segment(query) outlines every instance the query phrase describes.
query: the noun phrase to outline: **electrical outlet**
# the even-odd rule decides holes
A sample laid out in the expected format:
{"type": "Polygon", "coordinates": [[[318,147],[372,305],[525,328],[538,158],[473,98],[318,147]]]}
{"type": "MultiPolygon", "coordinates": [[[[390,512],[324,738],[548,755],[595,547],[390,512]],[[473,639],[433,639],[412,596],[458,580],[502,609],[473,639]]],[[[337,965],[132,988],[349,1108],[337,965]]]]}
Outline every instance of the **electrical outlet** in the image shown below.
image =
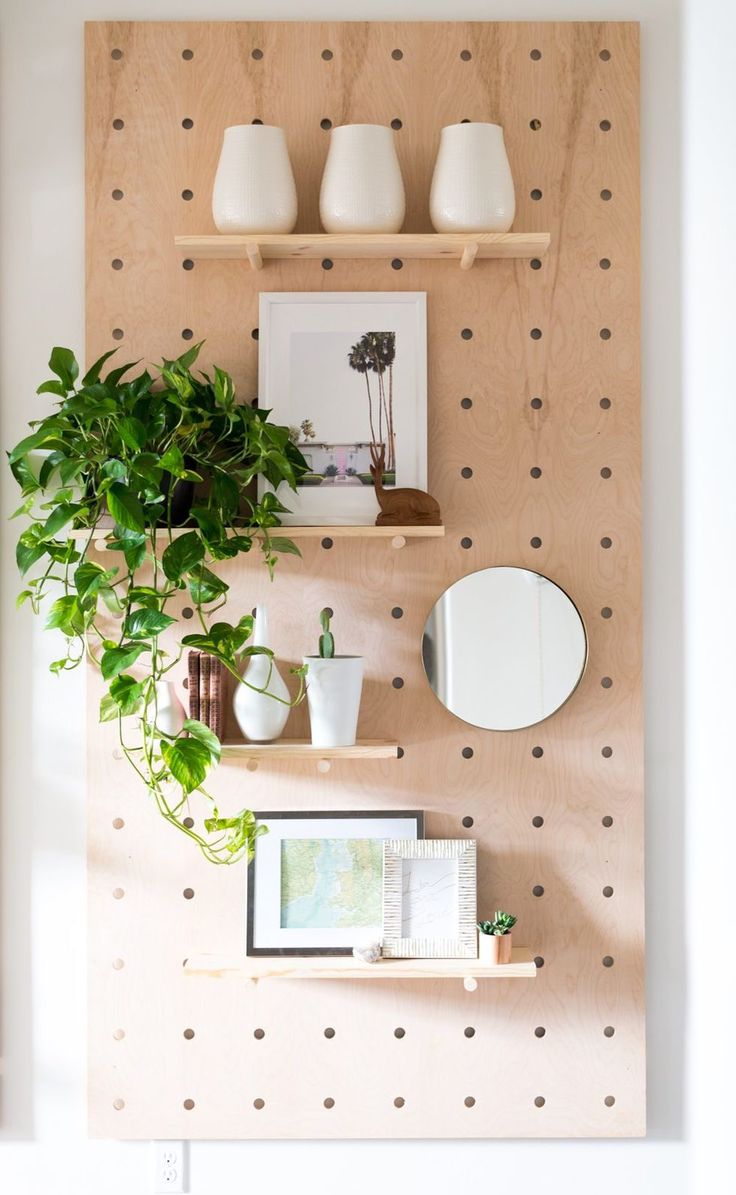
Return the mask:
{"type": "Polygon", "coordinates": [[[189,1190],[186,1181],[186,1143],[182,1141],[157,1141],[152,1141],[153,1177],[152,1191],[158,1195],[165,1192],[180,1193],[185,1193],[189,1190]]]}

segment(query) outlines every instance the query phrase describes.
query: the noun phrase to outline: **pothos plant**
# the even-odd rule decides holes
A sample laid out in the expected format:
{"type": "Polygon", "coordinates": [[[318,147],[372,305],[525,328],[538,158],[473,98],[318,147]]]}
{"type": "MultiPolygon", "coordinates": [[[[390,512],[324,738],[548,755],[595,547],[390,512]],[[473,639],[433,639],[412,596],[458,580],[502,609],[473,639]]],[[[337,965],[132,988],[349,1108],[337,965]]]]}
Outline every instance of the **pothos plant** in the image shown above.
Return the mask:
{"type": "MultiPolygon", "coordinates": [[[[216,657],[240,684],[246,658],[271,651],[248,644],[254,625],[249,614],[234,624],[216,618],[226,601],[229,587],[217,565],[258,548],[272,577],[279,553],[300,554],[294,542],[273,533],[285,508],[271,491],[259,498],[253,490],[260,475],[274,488],[285,482],[294,489],[308,466],[285,428],[269,422],[269,412],[236,403],[232,377],[216,366],[211,375],[192,372],[201,344],[176,359],[130,377],[138,362],[103,371],[112,352],[105,353],[82,377],[72,350],[54,347],[49,364],[54,376],[37,389],[58,399],[51,414],[30,424],[33,429],[9,454],[10,467],[22,491],[22,504],[15,513],[30,520],[17,542],[17,564],[26,582],[17,604],[29,603],[36,614],[46,611],[46,625],[66,636],[66,654],[50,666],[56,674],[75,667],[86,657],[98,666],[106,686],[99,719],[117,722],[122,750],[169,823],[195,841],[208,860],[221,865],[252,857],[258,829],[251,811],[223,817],[203,783],[220,758],[220,741],[204,723],[188,719],[180,735],[164,734],[157,726],[157,686],[178,663],[185,648],[195,648],[216,657]],[[177,639],[173,609],[185,590],[196,615],[199,630],[177,639]],[[184,531],[174,525],[178,490],[187,485],[205,496],[193,500],[184,531]],[[202,834],[187,811],[191,794],[202,793],[208,807],[202,834]],[[92,543],[105,534],[110,565],[91,558],[92,543]]],[[[297,702],[303,696],[303,669],[300,674],[297,702]]]]}

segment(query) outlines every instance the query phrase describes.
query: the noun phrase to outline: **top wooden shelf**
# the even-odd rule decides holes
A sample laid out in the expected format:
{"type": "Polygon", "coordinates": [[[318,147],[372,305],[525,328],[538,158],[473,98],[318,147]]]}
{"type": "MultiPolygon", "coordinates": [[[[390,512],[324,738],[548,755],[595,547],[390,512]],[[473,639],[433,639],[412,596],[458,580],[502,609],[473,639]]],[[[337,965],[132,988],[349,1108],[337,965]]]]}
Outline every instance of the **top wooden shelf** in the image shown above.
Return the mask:
{"type": "Polygon", "coordinates": [[[462,269],[469,269],[478,259],[527,259],[544,256],[550,244],[550,233],[478,233],[435,234],[414,233],[394,234],[279,234],[175,236],[175,244],[186,259],[248,260],[254,270],[261,269],[266,259],[400,259],[456,260],[462,269]]]}
{"type": "MultiPolygon", "coordinates": [[[[337,539],[358,538],[390,540],[394,548],[403,548],[409,539],[441,538],[445,536],[445,525],[391,526],[361,525],[344,524],[331,526],[311,525],[292,526],[285,523],[268,530],[273,537],[285,537],[291,539],[337,539]]],[[[93,539],[96,547],[106,547],[106,538],[112,531],[112,521],[100,520],[92,536],[90,528],[72,530],[65,533],[71,539],[93,539]]],[[[155,533],[155,538],[162,541],[168,539],[169,533],[166,528],[158,528],[155,533]]],[[[186,533],[191,527],[172,528],[171,534],[174,538],[186,533]]]]}

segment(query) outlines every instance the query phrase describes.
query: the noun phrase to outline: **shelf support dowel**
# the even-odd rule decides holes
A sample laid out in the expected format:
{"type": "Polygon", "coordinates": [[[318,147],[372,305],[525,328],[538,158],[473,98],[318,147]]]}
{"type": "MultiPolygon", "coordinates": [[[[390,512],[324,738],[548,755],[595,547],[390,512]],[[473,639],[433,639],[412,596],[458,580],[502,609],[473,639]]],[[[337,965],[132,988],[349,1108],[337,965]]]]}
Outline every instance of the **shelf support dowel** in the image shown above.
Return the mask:
{"type": "Polygon", "coordinates": [[[406,537],[402,535],[396,535],[391,539],[391,544],[394,549],[401,549],[405,547],[406,543],[406,537]]]}
{"type": "Polygon", "coordinates": [[[464,247],[460,261],[460,269],[466,271],[471,269],[474,263],[479,250],[479,246],[478,242],[470,242],[464,247]]]}
{"type": "Polygon", "coordinates": [[[263,269],[263,260],[260,248],[257,243],[248,243],[246,246],[246,251],[252,270],[256,271],[263,269]]]}
{"type": "Polygon", "coordinates": [[[469,992],[473,992],[477,990],[478,982],[476,978],[472,976],[466,976],[463,981],[463,985],[465,990],[469,992]]]}

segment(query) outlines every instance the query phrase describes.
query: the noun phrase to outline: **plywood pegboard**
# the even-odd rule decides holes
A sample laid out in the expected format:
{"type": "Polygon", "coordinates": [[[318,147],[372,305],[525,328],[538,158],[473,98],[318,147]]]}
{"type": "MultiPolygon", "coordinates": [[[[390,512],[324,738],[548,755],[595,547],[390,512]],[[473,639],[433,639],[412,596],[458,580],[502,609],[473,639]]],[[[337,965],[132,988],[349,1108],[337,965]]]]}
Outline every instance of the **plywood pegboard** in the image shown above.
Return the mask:
{"type": "MultiPolygon", "coordinates": [[[[478,838],[480,909],[509,908],[519,915],[517,940],[537,954],[537,979],[487,982],[468,994],[457,981],[245,981],[183,975],[183,958],[206,953],[232,957],[244,950],[244,869],[215,869],[163,823],[115,750],[114,728],[97,726],[98,681],[89,684],[90,1124],[97,1136],[177,1138],[634,1136],[644,1132],[643,849],[639,467],[638,26],[613,23],[491,24],[94,23],[87,27],[87,355],[91,360],[118,340],[126,361],[174,356],[189,340],[207,338],[201,361],[230,369],[245,401],[256,395],[258,290],[426,290],[428,295],[430,488],[442,504],[448,536],[392,550],[382,541],[302,542],[303,560],[283,559],[273,586],[256,560],[229,565],[233,617],[266,600],[278,656],[288,664],[312,648],[317,610],[330,604],[342,649],[366,655],[367,679],[359,731],[362,737],[399,739],[405,753],[400,760],[337,761],[324,776],[308,761],[222,765],[212,786],[223,808],[424,808],[427,835],[478,838]],[[503,124],[518,196],[517,230],[552,232],[551,248],[541,262],[482,262],[463,274],[453,262],[269,261],[261,274],[238,262],[182,261],[173,236],[213,232],[210,196],[224,126],[256,119],[285,127],[299,192],[299,231],[318,232],[317,200],[330,123],[402,121],[396,138],[407,191],[407,231],[428,231],[429,182],[441,126],[467,118],[503,124]],[[550,720],[530,730],[501,734],[469,729],[438,705],[423,677],[419,642],[427,611],[447,584],[469,571],[492,564],[521,564],[545,573],[569,591],[583,613],[592,649],[587,674],[572,700],[550,720]]],[[[287,733],[306,735],[306,711],[299,710],[287,733]]]]}

